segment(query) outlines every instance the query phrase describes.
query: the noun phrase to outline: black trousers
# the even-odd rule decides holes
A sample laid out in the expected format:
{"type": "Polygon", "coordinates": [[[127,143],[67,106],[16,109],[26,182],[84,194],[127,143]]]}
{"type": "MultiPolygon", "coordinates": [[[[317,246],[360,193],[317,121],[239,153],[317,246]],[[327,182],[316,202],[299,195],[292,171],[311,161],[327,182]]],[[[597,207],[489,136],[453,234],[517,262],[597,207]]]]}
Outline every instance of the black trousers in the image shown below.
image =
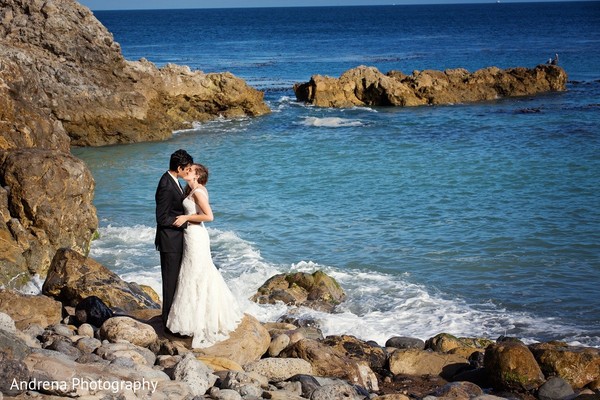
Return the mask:
{"type": "Polygon", "coordinates": [[[167,320],[171,307],[177,284],[181,263],[182,253],[174,252],[160,252],[162,283],[162,317],[164,325],[166,326],[167,320]]]}

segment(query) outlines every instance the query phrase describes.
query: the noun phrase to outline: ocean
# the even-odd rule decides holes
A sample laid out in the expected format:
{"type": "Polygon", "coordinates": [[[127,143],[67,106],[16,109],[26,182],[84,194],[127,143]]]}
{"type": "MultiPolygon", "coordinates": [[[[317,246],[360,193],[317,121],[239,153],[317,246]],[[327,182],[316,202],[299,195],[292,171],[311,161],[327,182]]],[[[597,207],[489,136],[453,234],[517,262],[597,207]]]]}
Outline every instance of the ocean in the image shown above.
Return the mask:
{"type": "Polygon", "coordinates": [[[259,118],[218,119],[176,133],[167,141],[92,148],[73,148],[73,154],[86,162],[96,179],[95,204],[100,221],[99,238],[92,243],[91,256],[127,280],[150,285],[160,293],[159,255],[154,249],[154,191],[172,152],[182,147],[210,169],[209,189],[215,220],[208,224],[214,260],[244,309],[262,321],[274,321],[291,311],[297,317],[315,320],[325,335],[348,334],[383,345],[392,335],[426,339],[442,332],[469,337],[517,336],[526,342],[562,340],[572,344],[600,347],[600,35],[600,2],[500,3],[489,4],[349,7],[99,11],[94,14],[113,34],[127,60],[145,58],[161,66],[174,62],[207,72],[231,72],[263,92],[273,113],[259,118]],[[569,76],[568,91],[479,103],[409,108],[359,107],[340,109],[318,108],[296,102],[292,87],[316,74],[335,76],[359,65],[375,66],[381,71],[466,68],[471,71],[486,67],[535,67],[556,55],[569,76]],[[311,272],[321,269],[338,280],[349,298],[332,314],[277,305],[259,305],[248,300],[262,283],[275,274],[293,271],[311,272]]]}

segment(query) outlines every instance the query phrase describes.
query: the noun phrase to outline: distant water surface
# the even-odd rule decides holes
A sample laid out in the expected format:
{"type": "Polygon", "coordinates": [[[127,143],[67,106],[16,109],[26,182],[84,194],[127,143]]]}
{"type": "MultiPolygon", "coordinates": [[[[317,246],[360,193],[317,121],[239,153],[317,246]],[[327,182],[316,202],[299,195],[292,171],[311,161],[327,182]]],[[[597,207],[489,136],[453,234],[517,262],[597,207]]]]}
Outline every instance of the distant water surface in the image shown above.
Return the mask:
{"type": "Polygon", "coordinates": [[[209,223],[214,259],[246,310],[263,320],[274,320],[289,310],[284,305],[259,306],[247,300],[266,279],[279,272],[324,270],[338,280],[349,296],[336,315],[328,315],[305,309],[298,310],[299,315],[318,319],[325,334],[347,333],[382,343],[394,334],[425,339],[443,331],[462,336],[515,336],[531,341],[556,339],[600,347],[600,173],[600,2],[455,5],[135,11],[110,11],[94,13],[114,35],[129,60],[145,57],[160,66],[172,62],[209,72],[230,71],[261,90],[274,113],[260,118],[233,120],[219,119],[176,134],[170,141],[72,150],[94,173],[101,238],[93,243],[92,256],[126,278],[160,288],[159,256],[154,250],[154,190],[172,151],[183,147],[211,169],[209,186],[216,221],[209,223]],[[473,71],[485,67],[532,67],[557,54],[570,79],[567,92],[473,104],[411,108],[379,108],[323,109],[296,103],[292,83],[308,81],[312,74],[336,76],[357,65],[375,66],[382,71],[463,68],[473,71]]]}

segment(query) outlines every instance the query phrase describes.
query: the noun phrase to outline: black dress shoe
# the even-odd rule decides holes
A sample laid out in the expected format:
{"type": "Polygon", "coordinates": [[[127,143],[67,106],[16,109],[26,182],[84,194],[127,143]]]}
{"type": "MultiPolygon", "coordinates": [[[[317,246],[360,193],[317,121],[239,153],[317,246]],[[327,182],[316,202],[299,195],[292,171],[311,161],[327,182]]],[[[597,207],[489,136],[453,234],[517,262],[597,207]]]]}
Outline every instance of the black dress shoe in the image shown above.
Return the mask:
{"type": "Polygon", "coordinates": [[[186,339],[184,338],[189,338],[190,336],[183,335],[175,332],[173,332],[167,328],[165,328],[165,333],[167,333],[169,335],[179,338],[186,339]]]}

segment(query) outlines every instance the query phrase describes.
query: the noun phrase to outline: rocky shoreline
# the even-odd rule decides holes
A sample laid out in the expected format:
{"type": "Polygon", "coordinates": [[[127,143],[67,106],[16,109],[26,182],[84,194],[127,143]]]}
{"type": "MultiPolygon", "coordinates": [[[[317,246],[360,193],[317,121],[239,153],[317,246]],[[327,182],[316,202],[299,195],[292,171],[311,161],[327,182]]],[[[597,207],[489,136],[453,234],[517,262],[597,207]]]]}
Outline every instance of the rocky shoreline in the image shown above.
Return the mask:
{"type": "MultiPolygon", "coordinates": [[[[276,321],[260,322],[248,314],[228,340],[203,350],[190,350],[191,341],[166,334],[159,319],[160,300],[151,288],[125,281],[86,255],[99,224],[92,201],[95,181],[84,163],[70,154],[70,146],[94,146],[167,139],[175,129],[190,127],[192,122],[224,117],[260,116],[269,112],[261,93],[230,73],[206,74],[170,64],[160,69],[146,60],[133,62],[123,59],[119,45],[88,9],[71,0],[3,0],[0,13],[0,249],[0,397],[24,399],[78,397],[84,399],[367,399],[451,399],[537,398],[541,400],[598,398],[600,383],[600,350],[551,342],[527,345],[514,338],[459,338],[442,333],[425,341],[408,337],[390,337],[385,346],[343,334],[323,337],[318,321],[299,321],[292,312],[276,321]],[[19,288],[34,275],[45,277],[41,295],[25,295],[10,289],[19,288]]],[[[307,84],[294,87],[299,100],[322,106],[445,104],[564,89],[567,74],[556,66],[541,66],[534,69],[488,70],[471,74],[463,70],[414,72],[412,77],[395,72],[384,75],[372,68],[362,67],[348,71],[339,80],[316,76],[307,84]]],[[[346,298],[341,286],[318,270],[312,274],[275,275],[257,290],[253,300],[260,303],[283,302],[293,308],[310,307],[331,313],[346,298]]]]}
{"type": "Polygon", "coordinates": [[[94,181],[86,165],[69,153],[72,146],[98,146],[169,139],[175,130],[193,127],[193,123],[218,118],[256,117],[270,112],[262,93],[228,72],[207,74],[172,64],[159,68],[147,60],[131,61],[125,60],[111,33],[96,19],[90,10],[73,0],[3,0],[0,12],[0,251],[0,286],[18,289],[35,275],[44,277],[57,250],[66,246],[86,255],[98,226],[96,211],[93,205],[94,181]]]}
{"type": "Polygon", "coordinates": [[[548,400],[597,399],[600,394],[600,349],[572,346],[559,342],[525,344],[516,338],[464,338],[442,333],[426,340],[408,337],[391,337],[384,345],[343,334],[324,337],[317,322],[294,318],[294,310],[297,306],[333,311],[346,295],[336,281],[322,272],[276,275],[259,288],[253,300],[261,302],[283,302],[290,305],[290,312],[276,321],[260,322],[248,313],[228,339],[205,349],[190,349],[191,339],[176,337],[165,332],[161,320],[158,298],[152,289],[123,281],[103,266],[71,250],[63,250],[54,258],[40,295],[25,295],[9,290],[0,290],[0,391],[6,398],[159,399],[357,399],[403,400],[414,399],[533,399],[548,400]]]}

